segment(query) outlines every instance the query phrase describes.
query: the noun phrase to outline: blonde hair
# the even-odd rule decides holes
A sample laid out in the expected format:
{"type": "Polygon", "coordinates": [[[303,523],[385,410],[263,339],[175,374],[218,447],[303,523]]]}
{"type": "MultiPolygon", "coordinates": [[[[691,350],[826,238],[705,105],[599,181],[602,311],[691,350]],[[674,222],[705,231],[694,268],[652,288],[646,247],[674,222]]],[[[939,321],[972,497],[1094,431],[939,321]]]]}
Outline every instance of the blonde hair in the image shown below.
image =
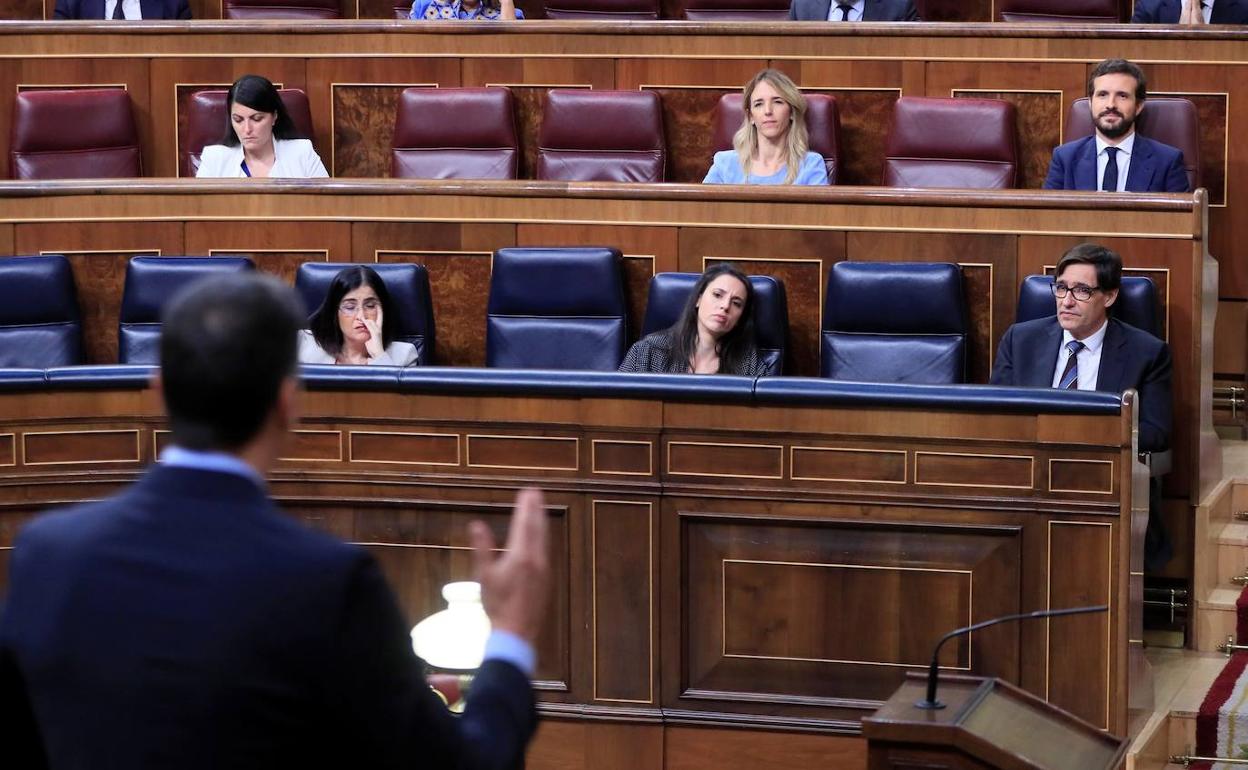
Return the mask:
{"type": "Polygon", "coordinates": [[[760,82],[766,81],[773,87],[790,107],[790,125],[786,140],[787,170],[784,184],[792,184],[797,177],[809,148],[809,140],[806,122],[807,102],[801,92],[789,77],[777,70],[769,68],[758,72],[743,88],[743,121],[733,138],[733,146],[738,155],[744,173],[748,179],[752,161],[759,149],[758,130],[751,120],[751,100],[753,92],[760,82]]]}

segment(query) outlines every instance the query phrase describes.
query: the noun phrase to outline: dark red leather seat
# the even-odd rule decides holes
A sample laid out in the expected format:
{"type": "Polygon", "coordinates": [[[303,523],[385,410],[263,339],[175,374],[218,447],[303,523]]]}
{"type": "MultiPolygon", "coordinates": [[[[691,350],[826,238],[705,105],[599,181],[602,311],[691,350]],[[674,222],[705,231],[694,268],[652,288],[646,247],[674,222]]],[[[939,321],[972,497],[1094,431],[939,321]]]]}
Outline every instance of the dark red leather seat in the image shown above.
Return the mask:
{"type": "Polygon", "coordinates": [[[223,0],[223,19],[232,20],[261,20],[338,19],[343,17],[339,0],[223,0]]]}
{"type": "MultiPolygon", "coordinates": [[[[827,94],[805,93],[808,106],[806,120],[809,137],[809,149],[820,154],[824,159],[830,184],[836,184],[839,171],[843,166],[839,112],[835,97],[827,94]]],[[[742,123],[743,115],[743,94],[738,92],[723,95],[717,105],[712,148],[714,152],[732,149],[732,138],[742,123]]]]}
{"type": "MultiPolygon", "coordinates": [[[[1194,190],[1201,186],[1198,112],[1194,104],[1189,99],[1170,97],[1148,97],[1143,110],[1139,112],[1136,123],[1137,131],[1144,136],[1177,148],[1182,151],[1190,188],[1194,190]]],[[[1076,100],[1071,104],[1064,130],[1063,143],[1091,135],[1094,129],[1087,96],[1076,100]]]]}
{"type": "Polygon", "coordinates": [[[1116,23],[1121,20],[1118,0],[1001,0],[998,6],[1000,19],[1007,22],[1069,22],[1092,23],[1116,23]]]}
{"type": "Polygon", "coordinates": [[[539,131],[536,170],[536,178],[544,180],[579,181],[661,182],[665,179],[666,154],[661,105],[658,95],[650,91],[604,91],[557,89],[548,92],[539,131]]]}
{"type": "Polygon", "coordinates": [[[566,20],[656,20],[659,15],[659,0],[545,0],[544,10],[547,19],[566,20]]]}
{"type": "Polygon", "coordinates": [[[883,185],[895,187],[993,189],[1013,188],[1017,185],[1018,151],[1015,108],[1011,103],[999,100],[947,98],[902,97],[895,104],[892,125],[887,143],[883,185]]]}
{"type": "Polygon", "coordinates": [[[520,152],[513,97],[509,89],[501,87],[485,88],[408,88],[400,96],[392,145],[392,176],[399,178],[445,179],[516,179],[520,152]]]}
{"type": "Polygon", "coordinates": [[[10,158],[11,176],[15,179],[129,178],[143,176],[139,140],[128,93],[120,88],[101,89],[49,90],[19,92],[15,101],[11,131],[10,158]]]}
{"type": "MultiPolygon", "coordinates": [[[[201,153],[205,146],[221,142],[226,125],[227,90],[206,90],[195,92],[187,103],[185,119],[179,122],[178,157],[178,174],[182,177],[194,177],[199,166],[201,153]]],[[[299,89],[279,89],[279,95],[298,132],[309,139],[314,137],[313,128],[308,100],[305,92],[299,89]]]]}
{"type": "Polygon", "coordinates": [[[790,0],[681,0],[681,15],[684,19],[694,21],[788,21],[790,0]]]}

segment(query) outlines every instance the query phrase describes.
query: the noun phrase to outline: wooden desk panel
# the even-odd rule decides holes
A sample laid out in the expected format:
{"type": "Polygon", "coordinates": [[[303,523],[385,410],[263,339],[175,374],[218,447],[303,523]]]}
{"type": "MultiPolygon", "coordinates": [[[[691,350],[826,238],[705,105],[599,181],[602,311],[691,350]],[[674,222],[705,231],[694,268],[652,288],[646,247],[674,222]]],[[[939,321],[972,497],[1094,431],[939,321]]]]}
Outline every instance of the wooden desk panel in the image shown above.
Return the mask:
{"type": "MultiPolygon", "coordinates": [[[[546,487],[552,527],[553,602],[542,638],[537,688],[546,714],[565,719],[590,717],[671,727],[688,724],[854,734],[859,720],[890,694],[908,669],[919,668],[939,631],[1005,613],[1102,601],[1112,604],[1109,616],[993,629],[949,649],[943,662],[950,669],[1003,676],[1121,735],[1127,727],[1128,659],[1138,651],[1140,607],[1129,598],[1132,500],[1146,496],[1143,469],[1133,460],[1131,405],[1119,415],[964,413],[933,408],[751,406],[615,398],[403,393],[318,390],[303,394],[303,420],[270,480],[280,504],[310,525],[365,546],[378,558],[411,621],[441,608],[440,585],[468,575],[465,522],[480,517],[501,534],[509,501],[520,485],[546,487]],[[842,461],[800,459],[801,454],[843,454],[842,461]],[[474,441],[507,441],[479,454],[474,441]],[[674,446],[684,447],[681,460],[668,462],[674,446]]],[[[0,467],[0,548],[11,546],[18,523],[49,504],[102,497],[137,476],[167,438],[155,391],[103,390],[0,394],[0,434],[12,434],[17,450],[13,465],[0,467]]]]}

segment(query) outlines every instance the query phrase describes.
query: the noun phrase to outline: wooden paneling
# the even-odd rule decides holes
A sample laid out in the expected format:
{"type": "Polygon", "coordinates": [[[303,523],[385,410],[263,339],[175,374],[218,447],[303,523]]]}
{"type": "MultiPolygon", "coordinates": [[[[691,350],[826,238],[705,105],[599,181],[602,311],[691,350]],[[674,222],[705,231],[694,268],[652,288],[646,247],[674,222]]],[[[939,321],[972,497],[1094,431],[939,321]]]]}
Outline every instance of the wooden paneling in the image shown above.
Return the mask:
{"type": "Polygon", "coordinates": [[[655,578],[657,541],[656,514],[653,503],[606,500],[591,500],[591,541],[593,697],[595,701],[649,705],[655,702],[658,675],[655,578]]]}
{"type": "MultiPolygon", "coordinates": [[[[1065,685],[1053,682],[1053,661],[1049,661],[1045,696],[1052,702],[1097,726],[1108,728],[1112,688],[1108,658],[1115,643],[1111,614],[1107,613],[1056,618],[1046,621],[1049,656],[1062,656],[1067,662],[1062,666],[1065,685]]],[[[1054,521],[1049,523],[1049,609],[1113,604],[1118,564],[1113,561],[1113,542],[1115,535],[1112,524],[1054,521]]]]}
{"type": "Polygon", "coordinates": [[[349,458],[351,462],[397,463],[407,465],[456,466],[460,464],[460,439],[459,434],[398,432],[394,431],[351,431],[349,435],[349,458]]]}
{"type": "Polygon", "coordinates": [[[22,434],[22,464],[28,466],[41,465],[84,465],[102,463],[137,463],[141,460],[140,431],[126,429],[114,430],[84,429],[80,430],[29,431],[22,434]]]}
{"type": "Polygon", "coordinates": [[[706,770],[710,768],[722,768],[726,770],[743,770],[766,767],[772,770],[806,770],[817,767],[835,768],[839,770],[863,770],[867,767],[865,741],[844,736],[785,733],[742,733],[722,729],[682,727],[669,730],[666,744],[665,769],[670,770],[706,770]]]}
{"type": "Polygon", "coordinates": [[[186,251],[188,255],[217,256],[241,256],[251,258],[258,270],[275,275],[292,285],[299,266],[305,262],[352,262],[350,224],[341,223],[311,230],[301,223],[273,221],[267,218],[260,218],[256,221],[187,222],[186,227],[186,251]]]}

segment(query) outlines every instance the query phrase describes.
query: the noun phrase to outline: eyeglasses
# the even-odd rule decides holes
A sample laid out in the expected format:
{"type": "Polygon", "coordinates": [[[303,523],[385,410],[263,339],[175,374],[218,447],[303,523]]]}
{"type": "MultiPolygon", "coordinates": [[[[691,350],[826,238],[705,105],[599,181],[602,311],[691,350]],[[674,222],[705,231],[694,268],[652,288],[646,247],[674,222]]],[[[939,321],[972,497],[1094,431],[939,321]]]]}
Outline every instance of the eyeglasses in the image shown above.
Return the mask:
{"type": "Polygon", "coordinates": [[[1058,299],[1065,299],[1068,294],[1073,294],[1076,301],[1088,301],[1095,292],[1100,291],[1099,287],[1090,287],[1080,284],[1071,287],[1058,283],[1051,285],[1051,289],[1054,296],[1058,299]]]}
{"type": "MultiPolygon", "coordinates": [[[[354,300],[348,300],[340,303],[338,309],[341,314],[347,316],[356,315],[361,307],[361,303],[354,300]]],[[[376,299],[368,299],[363,301],[362,306],[363,310],[367,312],[372,312],[377,310],[380,306],[380,301],[376,299]]]]}

